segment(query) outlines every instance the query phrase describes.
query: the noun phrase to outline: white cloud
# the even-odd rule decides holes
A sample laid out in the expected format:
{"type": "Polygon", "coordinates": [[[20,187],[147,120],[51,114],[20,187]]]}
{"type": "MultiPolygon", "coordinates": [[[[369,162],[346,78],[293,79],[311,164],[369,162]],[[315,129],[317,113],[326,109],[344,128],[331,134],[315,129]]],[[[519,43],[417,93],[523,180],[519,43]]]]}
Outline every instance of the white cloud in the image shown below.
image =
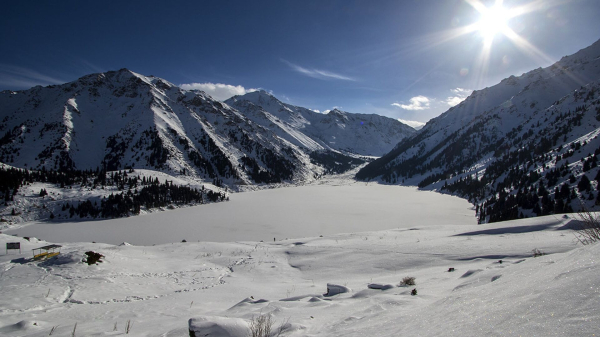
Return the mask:
{"type": "Polygon", "coordinates": [[[473,90],[461,88],[454,88],[456,89],[451,89],[451,91],[457,94],[460,94],[467,95],[467,96],[471,94],[473,90]]]}
{"type": "Polygon", "coordinates": [[[413,127],[413,128],[418,130],[422,128],[426,123],[421,122],[417,121],[413,121],[409,120],[398,119],[400,122],[409,126],[413,127]]]}
{"type": "Polygon", "coordinates": [[[454,96],[451,96],[447,98],[444,102],[450,106],[452,107],[457,105],[463,101],[471,94],[473,90],[460,88],[450,90],[454,93],[454,96]]]}
{"type": "Polygon", "coordinates": [[[181,88],[187,90],[191,90],[195,89],[204,91],[212,97],[217,100],[223,101],[236,95],[243,95],[247,93],[259,90],[253,88],[247,89],[240,85],[236,86],[226,84],[216,83],[209,83],[196,83],[184,84],[180,85],[181,88]]]}
{"type": "Polygon", "coordinates": [[[444,102],[446,103],[450,106],[452,107],[457,105],[465,99],[465,98],[460,97],[456,96],[452,97],[448,97],[446,101],[444,102]]]}
{"type": "Polygon", "coordinates": [[[430,105],[431,99],[421,95],[413,97],[409,100],[410,104],[406,104],[394,103],[391,105],[399,107],[406,110],[425,110],[430,108],[430,105]]]}
{"type": "Polygon", "coordinates": [[[312,69],[308,69],[292,63],[288,61],[282,59],[282,62],[286,63],[291,68],[296,71],[304,75],[314,78],[326,80],[333,79],[351,81],[356,81],[356,79],[346,76],[334,73],[326,70],[312,69]]]}

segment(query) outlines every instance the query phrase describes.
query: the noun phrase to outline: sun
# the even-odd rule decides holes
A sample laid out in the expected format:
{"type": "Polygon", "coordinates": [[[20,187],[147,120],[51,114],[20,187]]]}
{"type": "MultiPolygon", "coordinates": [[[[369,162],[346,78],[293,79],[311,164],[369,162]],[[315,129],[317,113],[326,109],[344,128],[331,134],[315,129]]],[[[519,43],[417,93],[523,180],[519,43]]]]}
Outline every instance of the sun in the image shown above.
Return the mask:
{"type": "Polygon", "coordinates": [[[503,7],[500,3],[496,3],[493,7],[486,8],[482,8],[480,13],[481,15],[480,19],[477,23],[477,29],[485,41],[491,42],[498,33],[505,33],[508,28],[508,22],[511,17],[509,11],[503,7]]]}
{"type": "MultiPolygon", "coordinates": [[[[456,27],[454,23],[462,20],[451,21],[455,27],[441,33],[429,42],[433,46],[450,41],[466,35],[472,35],[477,41],[477,45],[481,40],[481,51],[474,58],[474,63],[471,67],[472,71],[469,72],[468,68],[463,67],[460,71],[461,76],[469,76],[477,81],[476,87],[483,87],[492,59],[500,59],[505,60],[506,54],[496,58],[492,58],[493,52],[499,53],[506,52],[509,45],[505,44],[505,48],[494,48],[495,37],[502,37],[505,41],[509,42],[526,55],[539,62],[551,63],[556,62],[522,36],[513,30],[511,26],[516,23],[511,20],[531,13],[545,11],[560,4],[572,0],[530,0],[508,1],[510,6],[503,6],[504,0],[457,0],[457,2],[463,2],[470,6],[474,11],[470,12],[467,20],[469,24],[456,27]],[[521,3],[515,6],[515,2],[521,3]]],[[[520,20],[519,30],[526,29],[524,21],[520,20]]]]}

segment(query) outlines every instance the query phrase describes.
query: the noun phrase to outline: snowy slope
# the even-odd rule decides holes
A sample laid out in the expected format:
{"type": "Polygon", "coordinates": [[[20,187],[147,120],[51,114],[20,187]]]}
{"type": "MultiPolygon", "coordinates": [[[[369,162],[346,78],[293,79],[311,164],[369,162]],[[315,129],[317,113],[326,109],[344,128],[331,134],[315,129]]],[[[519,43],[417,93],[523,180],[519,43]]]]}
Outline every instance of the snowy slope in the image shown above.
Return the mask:
{"type": "MultiPolygon", "coordinates": [[[[499,112],[506,112],[510,109],[512,115],[528,117],[532,114],[549,107],[558,100],[579,88],[593,81],[600,79],[600,40],[573,55],[564,57],[560,61],[545,69],[539,68],[517,77],[513,76],[503,80],[497,85],[474,92],[463,102],[428,122],[416,138],[419,143],[413,141],[412,146],[403,153],[397,160],[403,160],[416,154],[421,155],[429,151],[442,142],[447,141],[449,136],[456,132],[460,133],[473,125],[476,119],[492,115],[499,112]]],[[[500,128],[502,132],[508,133],[519,121],[509,121],[501,116],[502,121],[512,123],[500,128]]]]}
{"type": "MultiPolygon", "coordinates": [[[[418,134],[399,143],[394,150],[367,166],[356,175],[361,179],[372,179],[379,176],[386,182],[415,184],[433,189],[443,189],[449,184],[448,191],[468,198],[475,203],[487,202],[486,207],[495,203],[494,198],[506,193],[518,194],[519,189],[539,189],[538,175],[547,180],[543,182],[551,194],[546,204],[558,202],[552,191],[567,180],[568,189],[574,189],[584,173],[581,165],[573,162],[577,160],[596,161],[595,153],[600,144],[595,140],[600,124],[600,41],[591,46],[563,59],[546,69],[537,69],[518,77],[511,77],[492,87],[475,92],[462,103],[429,122],[418,134]],[[547,175],[551,169],[563,167],[560,172],[561,180],[547,175]],[[575,177],[575,181],[568,179],[571,174],[575,177]]],[[[519,204],[519,209],[508,218],[532,214],[532,207],[519,204]]],[[[594,163],[592,170],[586,169],[587,179],[594,181],[597,169],[594,163]]],[[[580,199],[595,199],[596,195],[589,196],[578,190],[573,192],[580,199]]],[[[491,220],[484,215],[482,221],[491,220]]],[[[577,201],[574,209],[580,206],[577,201]]]]}
{"type": "Polygon", "coordinates": [[[247,117],[264,126],[277,130],[279,136],[297,145],[313,151],[328,149],[370,156],[380,156],[389,151],[401,140],[415,133],[414,129],[392,118],[371,114],[357,114],[344,112],[337,109],[332,110],[325,114],[317,113],[308,109],[283,103],[269,93],[261,90],[249,93],[242,96],[235,96],[224,102],[238,110],[247,117]]]}
{"type": "MultiPolygon", "coordinates": [[[[126,179],[130,182],[135,179],[135,186],[128,183],[120,184],[117,179],[111,178],[117,175],[122,175],[124,171],[118,172],[107,172],[105,181],[101,183],[95,182],[93,178],[86,178],[86,182],[80,180],[72,184],[53,183],[47,180],[43,181],[27,182],[18,187],[16,193],[9,193],[10,197],[4,200],[0,207],[0,232],[39,221],[69,222],[75,220],[89,221],[107,217],[89,214],[81,216],[75,210],[71,213],[70,206],[76,207],[87,201],[89,201],[96,206],[102,205],[103,200],[116,196],[139,196],[144,187],[149,186],[145,182],[155,181],[159,184],[170,184],[186,189],[189,193],[193,190],[201,191],[202,198],[191,198],[186,202],[176,201],[172,199],[160,206],[153,206],[143,205],[137,211],[125,212],[119,215],[110,215],[109,218],[122,216],[141,215],[153,212],[191,206],[218,201],[228,201],[228,195],[227,190],[208,183],[202,183],[190,176],[184,175],[173,176],[159,171],[139,169],[126,171],[126,179]],[[207,196],[209,192],[224,196],[217,201],[207,196]]],[[[0,164],[0,173],[4,173],[8,169],[15,169],[5,164],[0,164]]],[[[6,181],[2,181],[1,187],[6,187],[6,181]]],[[[165,197],[171,192],[166,192],[161,195],[165,197]]]]}
{"type": "Polygon", "coordinates": [[[282,325],[285,336],[377,336],[407,335],[426,336],[559,336],[589,336],[597,332],[600,300],[600,265],[598,261],[600,245],[578,246],[569,227],[575,223],[571,218],[542,217],[479,227],[471,225],[438,226],[424,218],[422,225],[415,228],[333,235],[273,242],[199,243],[192,242],[165,244],[153,246],[111,245],[96,243],[64,243],[59,257],[46,261],[31,260],[31,250],[49,243],[32,238],[28,240],[0,234],[0,243],[20,242],[23,250],[0,255],[0,333],[4,336],[126,335],[145,336],[187,336],[190,326],[198,336],[220,332],[219,336],[247,336],[250,321],[261,315],[271,315],[274,330],[282,325]],[[88,250],[105,255],[101,263],[91,265],[81,262],[88,250]],[[346,293],[326,297],[328,283],[330,288],[349,289],[346,293]],[[405,276],[415,277],[416,286],[398,286],[405,276]],[[537,249],[547,255],[533,258],[532,249],[537,249]],[[418,293],[411,297],[412,288],[418,293]]]}

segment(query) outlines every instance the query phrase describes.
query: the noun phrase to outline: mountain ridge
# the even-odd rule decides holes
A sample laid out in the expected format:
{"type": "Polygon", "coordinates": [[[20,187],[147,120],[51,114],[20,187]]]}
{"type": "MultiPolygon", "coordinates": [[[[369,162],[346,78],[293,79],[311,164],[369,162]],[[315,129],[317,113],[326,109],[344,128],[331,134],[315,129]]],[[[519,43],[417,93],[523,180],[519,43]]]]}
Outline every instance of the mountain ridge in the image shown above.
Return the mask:
{"type": "MultiPolygon", "coordinates": [[[[392,151],[371,163],[357,173],[357,178],[363,180],[379,178],[386,182],[415,184],[422,188],[435,189],[467,198],[479,208],[491,209],[480,214],[480,221],[495,221],[527,216],[563,212],[575,197],[582,199],[586,207],[592,207],[597,196],[591,196],[586,189],[579,191],[575,180],[588,179],[596,186],[596,169],[583,173],[582,164],[570,162],[565,158],[573,155],[576,160],[595,162],[597,141],[593,133],[598,127],[599,116],[598,81],[600,77],[600,41],[543,69],[537,68],[518,77],[512,76],[491,87],[474,92],[464,101],[432,120],[417,134],[400,142],[392,151]],[[530,189],[543,187],[541,193],[535,193],[537,198],[547,197],[544,201],[529,202],[505,201],[518,195],[527,195],[535,199],[530,189]],[[561,198],[562,194],[550,191],[546,194],[545,187],[560,187],[564,185],[573,192],[571,199],[561,198]],[[554,179],[554,170],[561,168],[561,175],[572,175],[574,179],[554,179]],[[579,143],[578,153],[565,155],[571,146],[576,147],[579,143]],[[504,212],[507,204],[514,208],[509,215],[504,212]],[[584,147],[589,154],[581,153],[584,147]],[[497,213],[492,210],[497,205],[497,213]]],[[[582,208],[574,203],[572,209],[582,208]]]]}
{"type": "MultiPolygon", "coordinates": [[[[204,92],[197,90],[184,90],[161,78],[142,75],[124,68],[119,70],[87,75],[68,83],[17,91],[6,90],[0,93],[0,161],[19,167],[32,169],[79,170],[95,169],[114,170],[129,168],[141,168],[194,176],[202,180],[233,186],[287,182],[296,183],[312,179],[327,172],[341,170],[346,164],[333,168],[329,165],[310,156],[313,151],[323,151],[350,162],[361,156],[372,155],[359,148],[338,149],[312,134],[306,135],[299,128],[308,109],[287,105],[280,105],[283,109],[296,110],[296,120],[273,116],[262,107],[250,102],[245,103],[255,112],[240,111],[226,103],[216,101],[204,92]]],[[[392,147],[398,138],[377,135],[378,129],[372,128],[363,132],[379,152],[382,146],[392,147]]],[[[334,130],[333,137],[351,133],[337,118],[323,125],[342,125],[334,130]]],[[[396,121],[397,128],[410,133],[415,131],[396,121]]],[[[271,95],[267,96],[274,106],[284,104],[271,95]]],[[[374,116],[390,124],[394,119],[374,116]]],[[[346,113],[346,119],[354,120],[352,114],[346,113]]],[[[316,136],[325,138],[329,136],[326,132],[316,136]]],[[[239,96],[235,104],[240,105],[242,101],[239,96]]]]}

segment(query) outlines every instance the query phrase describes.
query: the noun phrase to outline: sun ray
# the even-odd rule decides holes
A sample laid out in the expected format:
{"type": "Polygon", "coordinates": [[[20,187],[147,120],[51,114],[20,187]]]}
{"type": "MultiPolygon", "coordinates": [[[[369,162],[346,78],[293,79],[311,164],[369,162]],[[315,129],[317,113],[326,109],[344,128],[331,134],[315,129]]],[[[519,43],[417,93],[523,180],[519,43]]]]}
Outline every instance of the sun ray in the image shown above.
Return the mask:
{"type": "Polygon", "coordinates": [[[541,63],[552,63],[555,61],[540,50],[518,34],[508,27],[505,27],[502,32],[505,36],[509,38],[517,47],[528,54],[532,58],[541,63]]]}
{"type": "Polygon", "coordinates": [[[530,3],[516,7],[510,9],[511,17],[515,17],[534,12],[541,11],[553,7],[571,2],[573,0],[537,0],[530,3]]]}
{"type": "Polygon", "coordinates": [[[478,28],[477,24],[471,24],[471,25],[455,28],[449,30],[431,34],[425,37],[419,38],[422,43],[424,42],[425,47],[417,51],[421,52],[451,41],[462,36],[475,32],[478,28]]]}
{"type": "MultiPolygon", "coordinates": [[[[481,50],[475,59],[471,74],[478,88],[484,85],[489,70],[495,37],[502,35],[509,40],[526,55],[540,63],[555,63],[552,59],[531,43],[514,31],[510,26],[510,19],[530,13],[544,11],[556,6],[571,2],[574,0],[535,0],[523,5],[512,7],[504,7],[504,0],[495,0],[491,7],[487,7],[481,0],[463,0],[479,14],[479,20],[473,23],[420,37],[409,47],[380,59],[376,59],[377,62],[400,55],[412,54],[417,55],[431,49],[470,34],[478,35],[481,40],[481,50]]],[[[415,82],[420,82],[421,78],[415,82]]]]}
{"type": "Polygon", "coordinates": [[[480,13],[486,12],[487,8],[481,1],[477,0],[465,0],[465,2],[466,2],[470,5],[476,10],[480,13]]]}
{"type": "Polygon", "coordinates": [[[551,64],[555,61],[524,38],[515,32],[509,25],[510,19],[526,14],[545,10],[566,3],[573,1],[571,0],[535,0],[527,4],[510,8],[505,8],[502,0],[496,0],[491,7],[487,7],[479,0],[463,0],[479,13],[480,18],[473,28],[473,25],[469,26],[468,32],[478,32],[482,39],[483,44],[481,52],[477,58],[474,70],[474,77],[478,87],[482,86],[487,75],[494,39],[498,35],[502,35],[508,38],[514,45],[528,56],[537,62],[551,64]]]}
{"type": "MultiPolygon", "coordinates": [[[[508,27],[503,33],[520,49],[538,62],[541,63],[551,64],[555,63],[555,60],[551,58],[518,34],[508,27]]],[[[571,72],[565,69],[560,69],[564,71],[567,76],[580,85],[584,85],[586,81],[575,76],[571,74],[571,72]]]]}
{"type": "Polygon", "coordinates": [[[489,64],[492,46],[492,41],[490,40],[485,42],[483,47],[477,59],[475,67],[474,67],[477,87],[479,88],[484,86],[487,75],[489,68],[489,64]]]}

